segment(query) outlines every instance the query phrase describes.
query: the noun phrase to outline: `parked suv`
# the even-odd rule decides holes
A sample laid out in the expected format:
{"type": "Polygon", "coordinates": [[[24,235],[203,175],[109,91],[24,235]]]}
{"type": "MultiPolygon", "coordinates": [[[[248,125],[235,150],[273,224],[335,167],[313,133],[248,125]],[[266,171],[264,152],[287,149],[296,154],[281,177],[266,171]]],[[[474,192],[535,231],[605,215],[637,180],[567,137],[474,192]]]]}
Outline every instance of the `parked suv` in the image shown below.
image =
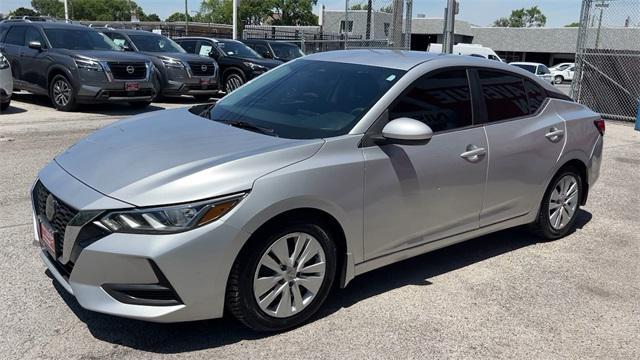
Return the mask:
{"type": "Polygon", "coordinates": [[[543,64],[539,63],[529,62],[513,62],[509,64],[515,66],[530,72],[535,75],[542,80],[546,82],[553,83],[553,77],[550,70],[543,64]]]}
{"type": "Polygon", "coordinates": [[[104,102],[127,102],[135,106],[147,107],[157,93],[151,78],[153,64],[146,56],[124,52],[107,37],[100,33],[84,26],[53,22],[10,22],[0,24],[0,50],[8,59],[13,70],[14,88],[49,96],[56,109],[64,111],[74,111],[79,103],[104,102]]]}
{"type": "Polygon", "coordinates": [[[242,41],[263,57],[269,59],[274,59],[286,62],[306,55],[304,53],[297,45],[291,43],[258,39],[247,39],[242,41]]]}
{"type": "Polygon", "coordinates": [[[1,52],[0,55],[0,111],[4,111],[9,107],[12,93],[13,89],[13,84],[12,73],[9,61],[7,59],[1,52]]]}
{"type": "Polygon", "coordinates": [[[137,51],[149,56],[158,71],[155,76],[159,86],[161,96],[171,96],[190,95],[201,101],[205,101],[218,93],[218,67],[215,61],[209,58],[188,53],[172,40],[164,36],[146,31],[138,30],[128,30],[100,29],[100,31],[109,37],[118,45],[129,51],[137,51]]]}
{"type": "Polygon", "coordinates": [[[224,39],[218,39],[202,37],[185,37],[173,39],[188,52],[211,57],[217,61],[220,67],[221,74],[220,78],[224,89],[227,93],[232,91],[243,85],[246,82],[256,77],[281,64],[282,61],[264,58],[240,41],[224,39]]]}

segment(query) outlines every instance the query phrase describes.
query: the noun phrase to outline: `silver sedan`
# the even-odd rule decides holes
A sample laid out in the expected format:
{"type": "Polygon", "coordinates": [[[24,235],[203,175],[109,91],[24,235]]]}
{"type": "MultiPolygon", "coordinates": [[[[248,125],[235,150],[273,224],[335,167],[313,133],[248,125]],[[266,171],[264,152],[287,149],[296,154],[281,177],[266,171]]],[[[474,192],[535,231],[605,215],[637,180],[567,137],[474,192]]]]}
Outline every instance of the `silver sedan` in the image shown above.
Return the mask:
{"type": "Polygon", "coordinates": [[[315,54],[286,63],[244,85],[213,105],[148,113],[121,121],[101,129],[60,154],[41,171],[32,189],[34,231],[42,247],[41,257],[55,277],[83,308],[114,315],[158,322],[173,322],[222,317],[226,308],[242,322],[255,330],[272,331],[302,325],[320,308],[334,285],[344,287],[356,276],[388,264],[495,231],[527,224],[543,239],[558,239],[569,233],[599,174],[605,125],[599,116],[523,69],[479,58],[384,50],[353,50],[315,54]]]}

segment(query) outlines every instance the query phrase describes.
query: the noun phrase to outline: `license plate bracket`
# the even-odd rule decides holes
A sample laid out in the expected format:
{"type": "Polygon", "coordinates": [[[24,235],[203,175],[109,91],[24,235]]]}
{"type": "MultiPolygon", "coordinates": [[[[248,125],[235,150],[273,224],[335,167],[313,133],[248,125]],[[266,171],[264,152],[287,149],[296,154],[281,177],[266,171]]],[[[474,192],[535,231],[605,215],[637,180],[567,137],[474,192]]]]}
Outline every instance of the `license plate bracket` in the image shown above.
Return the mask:
{"type": "Polygon", "coordinates": [[[55,230],[51,228],[51,226],[39,219],[39,240],[41,247],[45,250],[56,260],[58,255],[56,251],[57,234],[55,230]]]}
{"type": "Polygon", "coordinates": [[[125,85],[125,90],[128,91],[138,91],[140,88],[140,84],[137,82],[126,82],[125,85]]]}

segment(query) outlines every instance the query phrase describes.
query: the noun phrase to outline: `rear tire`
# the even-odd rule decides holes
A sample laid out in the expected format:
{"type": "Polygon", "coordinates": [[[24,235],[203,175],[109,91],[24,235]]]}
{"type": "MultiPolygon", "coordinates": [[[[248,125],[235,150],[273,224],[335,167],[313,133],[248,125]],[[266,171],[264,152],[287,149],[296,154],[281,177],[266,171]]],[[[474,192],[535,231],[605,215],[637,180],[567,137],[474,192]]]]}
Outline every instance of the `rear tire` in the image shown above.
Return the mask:
{"type": "Polygon", "coordinates": [[[224,83],[225,91],[227,94],[233,91],[243,85],[245,82],[244,78],[239,74],[235,72],[233,72],[226,75],[224,83]]]}
{"type": "Polygon", "coordinates": [[[561,76],[559,75],[554,77],[554,83],[557,84],[562,84],[564,82],[564,78],[561,76]]]}
{"type": "Polygon", "coordinates": [[[148,107],[152,102],[153,101],[136,101],[134,102],[129,102],[129,105],[134,108],[139,109],[143,109],[148,107]]]}
{"type": "Polygon", "coordinates": [[[226,298],[227,308],[237,319],[250,328],[259,331],[280,331],[301,325],[317,312],[325,300],[333,284],[336,272],[336,246],[329,233],[319,226],[311,223],[291,223],[258,233],[252,238],[250,243],[237,258],[232,268],[227,287],[226,298]]]}
{"type": "Polygon", "coordinates": [[[10,105],[10,100],[4,103],[0,103],[0,111],[4,112],[5,111],[7,110],[10,105]]]}
{"type": "Polygon", "coordinates": [[[193,95],[193,97],[196,101],[201,102],[208,102],[210,100],[211,96],[209,95],[193,95]]]}
{"type": "Polygon", "coordinates": [[[49,94],[53,105],[57,110],[67,112],[76,110],[78,106],[77,106],[75,90],[67,77],[59,74],[59,75],[54,76],[50,84],[49,94]]]}
{"type": "Polygon", "coordinates": [[[534,233],[541,238],[548,240],[553,240],[561,238],[567,235],[574,227],[576,218],[579,211],[582,200],[583,192],[583,183],[580,174],[573,168],[566,168],[558,172],[554,177],[544,195],[540,208],[537,220],[531,226],[534,233]]]}

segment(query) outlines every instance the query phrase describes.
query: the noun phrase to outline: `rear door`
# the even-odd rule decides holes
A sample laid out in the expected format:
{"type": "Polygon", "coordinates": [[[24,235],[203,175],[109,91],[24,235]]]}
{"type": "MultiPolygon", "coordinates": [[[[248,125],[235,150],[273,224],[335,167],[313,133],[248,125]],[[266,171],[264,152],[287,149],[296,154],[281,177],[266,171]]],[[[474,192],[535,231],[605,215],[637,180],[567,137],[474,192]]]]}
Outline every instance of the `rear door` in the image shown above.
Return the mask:
{"type": "Polygon", "coordinates": [[[26,26],[17,24],[11,26],[8,30],[4,40],[4,54],[9,60],[11,64],[12,72],[16,86],[22,88],[24,83],[22,79],[22,67],[21,56],[25,42],[26,26]]]}
{"type": "Polygon", "coordinates": [[[432,128],[434,135],[428,143],[416,145],[388,144],[364,147],[365,169],[364,245],[365,258],[369,259],[441,239],[478,228],[478,218],[481,209],[487,170],[486,138],[483,126],[474,126],[470,86],[466,69],[453,69],[433,74],[428,74],[417,80],[388,110],[388,119],[381,119],[376,128],[384,126],[386,120],[407,117],[422,121],[432,128]],[[475,150],[478,156],[471,156],[470,152],[475,150]]]}
{"type": "Polygon", "coordinates": [[[546,91],[533,82],[508,72],[479,69],[478,76],[484,100],[486,119],[485,127],[489,149],[489,167],[483,208],[480,217],[480,227],[485,226],[525,215],[536,209],[542,195],[541,191],[552,174],[564,146],[566,129],[564,121],[554,111],[544,111],[547,104],[546,91]]]}

